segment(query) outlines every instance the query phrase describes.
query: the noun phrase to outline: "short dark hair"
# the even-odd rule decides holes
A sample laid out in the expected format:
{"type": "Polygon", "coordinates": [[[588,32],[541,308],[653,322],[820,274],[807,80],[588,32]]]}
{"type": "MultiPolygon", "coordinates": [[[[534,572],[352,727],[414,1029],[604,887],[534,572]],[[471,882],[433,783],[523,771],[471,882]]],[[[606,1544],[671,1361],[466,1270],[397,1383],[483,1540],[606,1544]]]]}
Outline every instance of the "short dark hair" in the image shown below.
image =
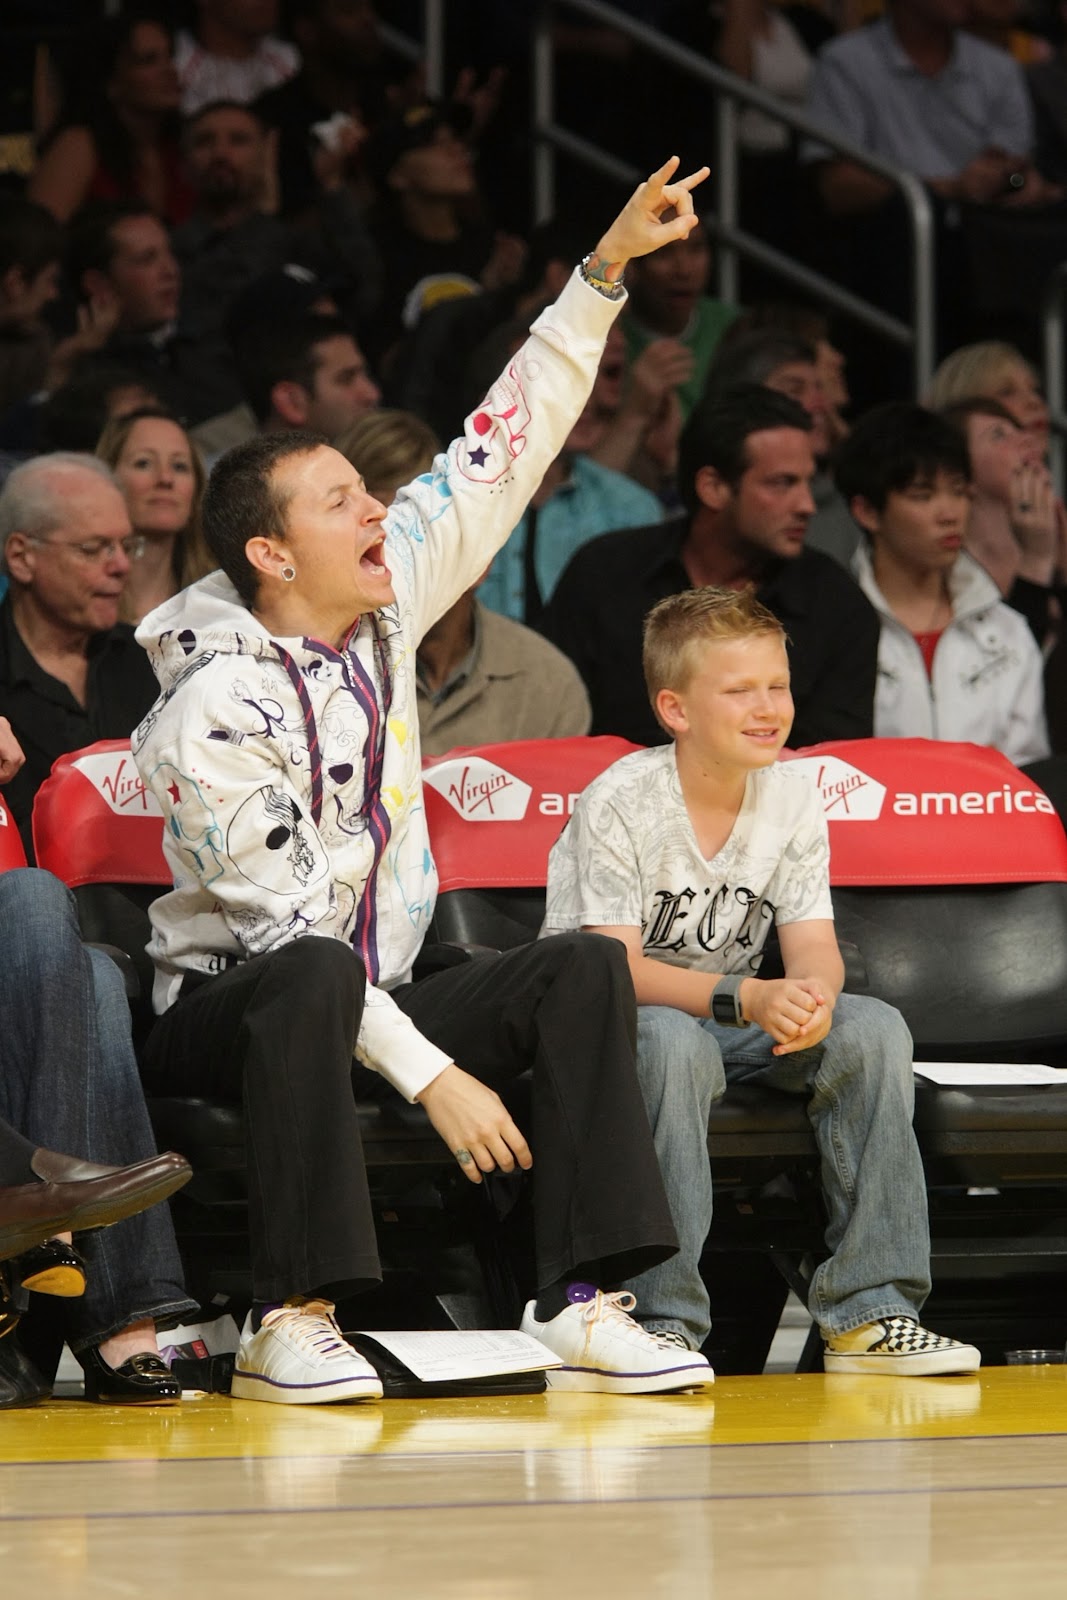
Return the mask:
{"type": "Polygon", "coordinates": [[[939,414],[912,402],[889,402],[876,407],[859,418],[837,452],[832,469],[838,490],[848,503],[860,496],[877,511],[883,511],[889,496],[943,472],[971,480],[971,465],[965,438],[958,427],[939,414]]]}
{"type": "Polygon", "coordinates": [[[748,465],[747,440],[754,433],[789,427],[810,434],[813,422],[807,411],[794,399],[757,383],[744,383],[725,390],[706,393],[690,415],[682,432],[679,448],[679,489],[686,508],[692,515],[699,503],[695,485],[696,476],[703,467],[710,466],[732,487],[736,487],[748,465]]]}
{"type": "Polygon", "coordinates": [[[0,276],[13,268],[20,268],[27,281],[35,278],[48,266],[61,260],[64,248],[64,229],[48,210],[17,195],[6,193],[0,195],[0,276]]]}
{"type": "Polygon", "coordinates": [[[220,111],[233,111],[241,113],[257,124],[261,131],[266,131],[267,123],[254,104],[227,98],[220,98],[204,103],[182,117],[182,130],[187,134],[205,117],[220,111]]]}
{"type": "Polygon", "coordinates": [[[77,213],[70,224],[67,258],[67,270],[74,284],[79,287],[84,272],[94,269],[105,273],[110,270],[116,251],[114,228],[124,220],[148,216],[160,223],[160,218],[147,203],[135,200],[103,200],[90,202],[77,213]]]}
{"type": "Polygon", "coordinates": [[[283,538],[287,531],[288,497],[274,481],[274,471],[282,461],[329,446],[330,441],[323,435],[307,431],[290,431],[259,435],[227,450],[213,466],[201,510],[203,533],[208,547],[248,608],[255,604],[259,577],[247,557],[245,548],[249,540],[258,536],[283,538]]]}
{"type": "Polygon", "coordinates": [[[40,419],[42,448],[48,451],[75,451],[92,452],[108,418],[110,398],[116,391],[126,388],[138,388],[153,394],[155,387],[150,378],[133,369],[108,361],[88,358],[77,366],[66,383],[52,393],[42,406],[40,419]]]}
{"type": "Polygon", "coordinates": [[[273,323],[257,322],[240,330],[233,343],[239,379],[249,405],[261,424],[271,412],[271,393],[276,384],[283,381],[296,382],[312,393],[319,360],[316,354],[316,347],[336,337],[353,338],[351,329],[341,317],[311,312],[297,318],[273,323]]]}
{"type": "Polygon", "coordinates": [[[775,371],[786,364],[802,362],[813,365],[816,361],[816,351],[812,343],[794,333],[775,326],[750,328],[735,335],[732,329],[727,329],[715,351],[706,373],[705,394],[748,383],[764,384],[775,371]]]}
{"type": "Polygon", "coordinates": [[[814,304],[797,301],[762,301],[750,307],[739,315],[727,328],[716,350],[726,348],[736,339],[756,331],[774,331],[799,338],[813,345],[830,338],[830,322],[827,313],[814,304]]]}
{"type": "Polygon", "coordinates": [[[1020,432],[1022,430],[1017,418],[1002,402],[994,398],[976,395],[958,400],[939,408],[937,413],[954,425],[966,438],[966,425],[971,418],[977,416],[994,417],[1009,423],[1020,432]]]}

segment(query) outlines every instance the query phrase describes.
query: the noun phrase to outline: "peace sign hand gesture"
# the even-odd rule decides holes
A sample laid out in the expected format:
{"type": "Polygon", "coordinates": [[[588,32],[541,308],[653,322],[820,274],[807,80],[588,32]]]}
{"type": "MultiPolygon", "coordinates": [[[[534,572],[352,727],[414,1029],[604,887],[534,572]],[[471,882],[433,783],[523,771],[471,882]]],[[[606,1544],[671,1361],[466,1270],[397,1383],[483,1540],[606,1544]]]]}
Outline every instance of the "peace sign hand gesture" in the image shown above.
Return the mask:
{"type": "Polygon", "coordinates": [[[666,244],[687,237],[698,221],[693,205],[692,192],[710,174],[707,165],[685,178],[671,181],[679,165],[679,157],[672,157],[639,186],[603,236],[589,265],[590,272],[608,265],[616,270],[609,273],[595,272],[609,281],[616,281],[628,260],[651,253],[666,244]],[[672,213],[668,220],[663,219],[666,212],[672,213]]]}

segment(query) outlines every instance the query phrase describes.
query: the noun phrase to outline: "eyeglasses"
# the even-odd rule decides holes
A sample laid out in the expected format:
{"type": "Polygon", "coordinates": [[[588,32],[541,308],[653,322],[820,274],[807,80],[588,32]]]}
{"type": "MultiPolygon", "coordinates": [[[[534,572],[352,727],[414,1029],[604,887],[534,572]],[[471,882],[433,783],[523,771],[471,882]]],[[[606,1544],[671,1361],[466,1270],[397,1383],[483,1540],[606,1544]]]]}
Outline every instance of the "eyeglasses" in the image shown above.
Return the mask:
{"type": "Polygon", "coordinates": [[[55,547],[72,551],[87,562],[95,563],[105,559],[109,560],[120,551],[129,561],[137,561],[144,555],[147,541],[145,537],[136,535],[121,540],[102,538],[84,541],[73,541],[50,539],[27,535],[28,542],[39,545],[55,547]]]}

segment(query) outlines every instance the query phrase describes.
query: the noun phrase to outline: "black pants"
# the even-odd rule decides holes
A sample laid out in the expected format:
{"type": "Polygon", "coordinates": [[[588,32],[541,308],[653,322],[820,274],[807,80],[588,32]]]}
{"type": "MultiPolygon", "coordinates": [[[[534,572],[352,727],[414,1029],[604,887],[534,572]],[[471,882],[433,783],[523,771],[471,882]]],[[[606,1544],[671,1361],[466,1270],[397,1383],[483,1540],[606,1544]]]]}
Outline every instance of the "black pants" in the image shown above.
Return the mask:
{"type": "MultiPolygon", "coordinates": [[[[538,1285],[596,1274],[604,1288],[670,1257],[678,1248],[634,1067],[635,1005],[623,947],[611,938],[558,936],[507,954],[486,956],[399,988],[392,996],[423,1033],[472,1074],[498,1090],[527,1069],[532,1071],[532,1125],[526,1132],[534,1155],[533,1194],[538,1285]]],[[[157,1022],[145,1049],[145,1077],[151,1093],[202,1094],[242,1103],[245,1109],[253,1279],[255,1298],[266,1300],[328,1287],[338,1296],[378,1280],[380,1273],[352,1085],[352,1057],[362,1011],[366,975],[352,951],[340,942],[311,937],[258,957],[191,989],[157,1022]]]]}

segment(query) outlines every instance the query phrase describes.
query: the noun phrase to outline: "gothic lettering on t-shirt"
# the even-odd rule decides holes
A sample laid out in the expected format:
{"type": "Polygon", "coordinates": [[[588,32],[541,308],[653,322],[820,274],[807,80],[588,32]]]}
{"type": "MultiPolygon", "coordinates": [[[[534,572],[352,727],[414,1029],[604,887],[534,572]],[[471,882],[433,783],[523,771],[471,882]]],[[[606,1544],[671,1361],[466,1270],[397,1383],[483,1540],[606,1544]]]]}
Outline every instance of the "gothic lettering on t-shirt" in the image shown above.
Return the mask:
{"type": "Polygon", "coordinates": [[[777,908],[773,902],[742,885],[723,885],[716,890],[706,886],[701,893],[690,886],[675,892],[663,887],[654,891],[651,915],[642,925],[643,947],[646,953],[663,952],[677,953],[696,948],[711,953],[734,946],[761,953],[768,927],[773,925],[777,908]],[[698,917],[693,918],[694,902],[701,898],[707,901],[698,917]]]}

